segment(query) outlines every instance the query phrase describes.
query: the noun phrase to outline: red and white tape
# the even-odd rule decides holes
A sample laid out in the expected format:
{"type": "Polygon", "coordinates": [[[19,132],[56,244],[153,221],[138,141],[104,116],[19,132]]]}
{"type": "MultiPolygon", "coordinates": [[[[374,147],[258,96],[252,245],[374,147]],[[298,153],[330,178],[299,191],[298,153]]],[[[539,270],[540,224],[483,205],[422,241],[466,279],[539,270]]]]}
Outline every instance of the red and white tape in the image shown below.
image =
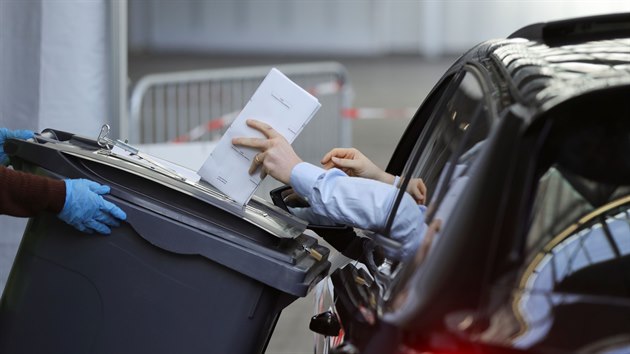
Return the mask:
{"type": "Polygon", "coordinates": [[[326,82],[318,84],[314,86],[307,88],[306,91],[315,96],[335,94],[341,91],[343,87],[343,83],[339,81],[329,81],[331,82],[326,82]]]}
{"type": "Polygon", "coordinates": [[[394,109],[380,108],[362,107],[360,108],[348,108],[342,109],[342,117],[346,119],[356,120],[359,119],[387,119],[410,118],[415,114],[416,108],[406,108],[394,109]]]}
{"type": "MultiPolygon", "coordinates": [[[[366,107],[358,108],[343,108],[340,116],[344,119],[354,120],[371,119],[409,119],[415,114],[416,108],[406,108],[394,109],[366,107]]],[[[205,123],[194,128],[188,132],[177,137],[171,140],[171,142],[178,143],[189,142],[198,140],[208,133],[214,131],[219,130],[230,125],[240,112],[240,110],[238,110],[210,120],[205,123]]],[[[328,95],[340,92],[343,86],[342,82],[336,81],[330,81],[305,89],[314,96],[328,95]]]]}
{"type": "Polygon", "coordinates": [[[194,128],[188,132],[173,139],[171,142],[175,143],[179,143],[195,141],[203,137],[207,133],[218,130],[226,126],[229,126],[236,117],[241,110],[233,112],[224,115],[218,118],[212,119],[205,123],[194,128]]]}

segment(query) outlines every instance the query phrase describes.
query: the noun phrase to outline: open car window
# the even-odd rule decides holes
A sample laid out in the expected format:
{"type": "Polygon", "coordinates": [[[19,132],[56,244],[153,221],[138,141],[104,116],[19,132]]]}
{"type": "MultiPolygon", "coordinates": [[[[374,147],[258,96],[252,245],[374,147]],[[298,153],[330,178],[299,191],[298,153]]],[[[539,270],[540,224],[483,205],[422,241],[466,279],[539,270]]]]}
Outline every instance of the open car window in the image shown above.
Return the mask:
{"type": "MultiPolygon", "coordinates": [[[[416,144],[414,151],[403,170],[397,202],[401,203],[405,194],[412,195],[421,183],[427,187],[423,205],[418,206],[424,210],[425,233],[431,232],[430,239],[424,239],[421,248],[429,248],[437,235],[441,226],[445,223],[460,194],[465,188],[474,163],[493,122],[493,115],[485,98],[480,79],[474,71],[466,70],[462,72],[456,88],[449,96],[444,98],[426,126],[416,144]]],[[[393,225],[397,222],[396,205],[393,207],[387,225],[393,225]]]]}

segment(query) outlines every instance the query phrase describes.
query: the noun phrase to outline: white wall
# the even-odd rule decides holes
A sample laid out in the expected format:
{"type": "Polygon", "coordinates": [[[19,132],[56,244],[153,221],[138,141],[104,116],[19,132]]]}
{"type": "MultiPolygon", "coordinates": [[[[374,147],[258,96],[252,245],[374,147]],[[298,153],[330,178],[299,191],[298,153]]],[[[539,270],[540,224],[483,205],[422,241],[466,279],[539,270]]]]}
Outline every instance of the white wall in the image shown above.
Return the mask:
{"type": "Polygon", "coordinates": [[[106,0],[81,1],[75,0],[57,1],[35,0],[24,1],[16,0],[0,0],[0,89],[0,126],[12,128],[26,128],[37,130],[50,127],[82,134],[97,135],[102,124],[109,121],[112,113],[110,103],[110,79],[111,75],[109,37],[107,31],[107,13],[106,0]]]}
{"type": "Polygon", "coordinates": [[[444,38],[443,51],[453,53],[459,53],[477,43],[489,39],[506,37],[519,28],[530,24],[581,16],[586,16],[616,12],[630,12],[630,1],[609,0],[593,1],[533,1],[443,1],[443,10],[445,14],[442,29],[444,38]]]}
{"type": "MultiPolygon", "coordinates": [[[[108,4],[106,0],[0,0],[0,127],[28,129],[39,131],[45,128],[53,128],[96,137],[102,124],[110,121],[113,112],[111,83],[112,71],[112,55],[108,24],[108,4]]],[[[0,290],[3,288],[25,227],[27,219],[0,215],[0,290]]]]}
{"type": "Polygon", "coordinates": [[[129,42],[131,50],[206,52],[218,53],[331,54],[373,55],[395,53],[438,55],[444,53],[460,53],[478,42],[492,38],[505,37],[520,27],[531,23],[577,16],[626,11],[630,12],[630,1],[616,0],[566,1],[464,0],[294,0],[183,0],[177,1],[155,0],[129,0],[130,32],[129,42]]]}
{"type": "Polygon", "coordinates": [[[328,2],[272,0],[260,1],[155,1],[131,0],[130,5],[130,48],[143,48],[173,51],[205,51],[281,53],[353,52],[368,53],[376,51],[382,39],[384,25],[382,16],[377,16],[377,12],[383,11],[381,1],[332,1],[328,2]]]}

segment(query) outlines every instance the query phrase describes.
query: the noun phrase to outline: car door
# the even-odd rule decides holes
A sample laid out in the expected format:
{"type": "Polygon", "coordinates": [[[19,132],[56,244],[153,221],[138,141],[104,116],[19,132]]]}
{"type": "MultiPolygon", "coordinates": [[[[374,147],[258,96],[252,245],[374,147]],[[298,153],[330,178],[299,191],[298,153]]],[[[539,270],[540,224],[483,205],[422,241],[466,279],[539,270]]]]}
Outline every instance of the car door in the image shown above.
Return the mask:
{"type": "Polygon", "coordinates": [[[630,109],[627,103],[629,86],[595,92],[574,99],[548,112],[529,128],[523,140],[527,144],[522,159],[524,182],[516,187],[524,193],[517,208],[513,208],[511,219],[519,221],[513,229],[503,228],[494,261],[488,298],[493,300],[482,305],[479,312],[488,319],[488,327],[472,338],[487,344],[500,345],[535,352],[590,352],[624,353],[630,351],[630,234],[630,164],[627,157],[630,152],[630,109]]]}

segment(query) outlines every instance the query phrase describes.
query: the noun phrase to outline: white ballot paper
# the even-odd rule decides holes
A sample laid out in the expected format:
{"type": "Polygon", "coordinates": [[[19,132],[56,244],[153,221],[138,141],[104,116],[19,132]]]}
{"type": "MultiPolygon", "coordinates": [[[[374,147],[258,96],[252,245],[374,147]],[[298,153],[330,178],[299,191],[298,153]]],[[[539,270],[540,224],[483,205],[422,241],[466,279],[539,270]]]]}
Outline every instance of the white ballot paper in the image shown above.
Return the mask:
{"type": "Polygon", "coordinates": [[[236,137],[265,137],[262,133],[246,125],[246,119],[253,119],[258,120],[268,124],[285,137],[288,142],[292,143],[321,106],[317,99],[289,79],[277,69],[273,67],[243,109],[222,137],[217,145],[197,173],[206,181],[241,205],[246,205],[261,181],[258,171],[251,176],[248,172],[252,162],[259,150],[240,146],[234,146],[231,141],[236,137]]]}

